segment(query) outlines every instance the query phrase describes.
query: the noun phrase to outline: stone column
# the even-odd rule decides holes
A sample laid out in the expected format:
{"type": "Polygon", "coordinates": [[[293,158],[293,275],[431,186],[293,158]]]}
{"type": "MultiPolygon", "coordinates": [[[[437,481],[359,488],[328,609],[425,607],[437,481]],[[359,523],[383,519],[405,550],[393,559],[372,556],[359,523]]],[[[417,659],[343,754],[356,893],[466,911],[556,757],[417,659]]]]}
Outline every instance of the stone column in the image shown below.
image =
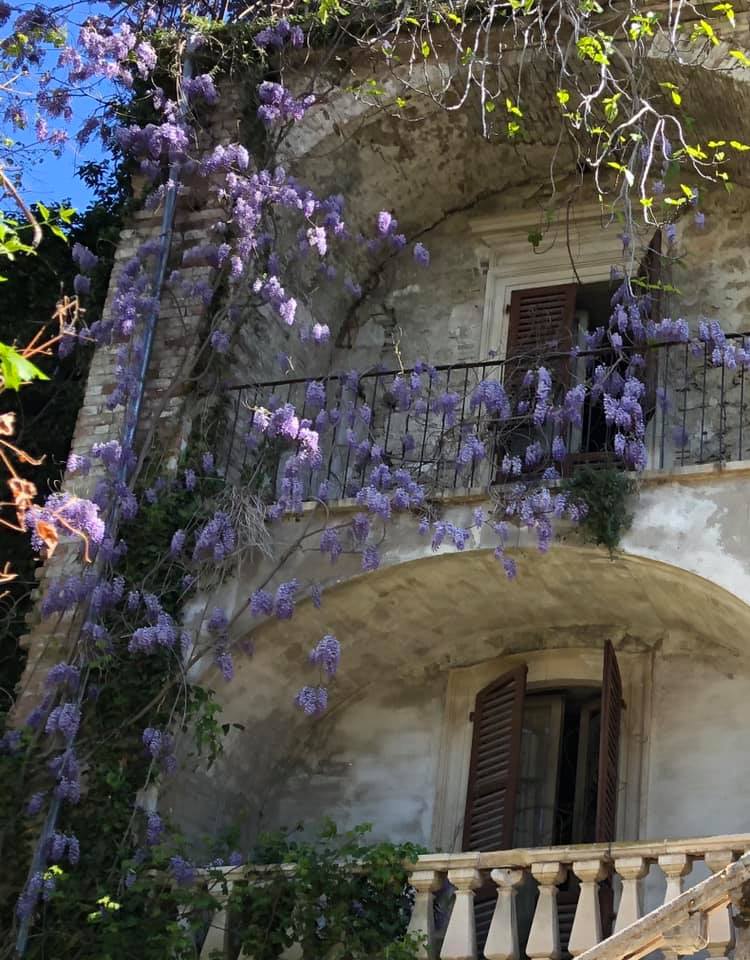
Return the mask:
{"type": "Polygon", "coordinates": [[[665,904],[678,897],[682,892],[682,880],[690,871],[692,867],[692,859],[685,854],[665,854],[658,857],[659,866],[667,878],[667,883],[664,901],[665,904]]]}
{"type": "Polygon", "coordinates": [[[570,954],[575,957],[602,941],[602,927],[597,884],[607,876],[607,869],[603,860],[598,858],[593,860],[577,861],[572,864],[573,873],[580,879],[581,884],[579,897],[568,947],[570,954]]]}
{"type": "Polygon", "coordinates": [[[476,960],[477,954],[474,908],[474,892],[481,884],[481,876],[478,869],[467,867],[448,870],[448,879],[455,889],[455,900],[440,954],[441,960],[476,960]]]}
{"type": "Polygon", "coordinates": [[[422,960],[429,960],[433,955],[434,933],[433,894],[439,887],[441,882],[441,876],[438,871],[431,869],[415,870],[410,873],[409,881],[415,892],[415,899],[407,932],[420,940],[417,956],[422,960]]]}
{"type": "Polygon", "coordinates": [[[636,856],[615,859],[615,870],[622,880],[622,891],[614,928],[614,934],[640,919],[642,912],[641,880],[649,870],[645,858],[636,856]]]}
{"type": "Polygon", "coordinates": [[[226,892],[210,890],[211,894],[220,902],[220,906],[212,918],[199,956],[201,960],[209,960],[213,952],[218,952],[225,957],[228,926],[228,916],[226,906],[229,895],[232,889],[232,882],[227,882],[226,892]]]}
{"type": "Polygon", "coordinates": [[[519,948],[516,906],[517,887],[521,884],[525,871],[503,868],[492,870],[491,876],[498,889],[498,895],[484,951],[485,960],[519,960],[520,952],[519,948]]]}
{"type": "Polygon", "coordinates": [[[526,955],[534,960],[560,960],[560,946],[557,901],[557,887],[565,878],[568,870],[558,862],[542,862],[531,865],[532,876],[538,881],[539,887],[538,891],[539,895],[526,948],[526,955]]]}

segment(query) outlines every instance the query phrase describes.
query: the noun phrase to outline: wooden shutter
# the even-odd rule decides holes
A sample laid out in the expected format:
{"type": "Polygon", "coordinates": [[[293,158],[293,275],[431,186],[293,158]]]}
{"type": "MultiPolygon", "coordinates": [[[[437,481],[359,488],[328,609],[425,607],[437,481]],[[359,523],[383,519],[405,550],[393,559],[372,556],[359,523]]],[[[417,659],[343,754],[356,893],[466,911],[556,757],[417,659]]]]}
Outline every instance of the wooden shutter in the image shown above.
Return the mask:
{"type": "Polygon", "coordinates": [[[473,736],[464,824],[463,851],[488,851],[508,848],[512,845],[514,816],[520,768],[520,753],[523,706],[527,668],[523,664],[490,684],[477,695],[473,719],[473,736]]]}
{"type": "Polygon", "coordinates": [[[572,343],[572,332],[575,314],[576,283],[512,291],[511,296],[509,326],[506,354],[508,358],[527,358],[532,362],[547,354],[570,350],[572,343]]]}
{"type": "Polygon", "coordinates": [[[618,761],[622,706],[622,683],[617,659],[612,644],[608,639],[604,649],[601,719],[598,765],[597,802],[595,833],[595,843],[614,842],[615,836],[618,779],[618,761]]]}

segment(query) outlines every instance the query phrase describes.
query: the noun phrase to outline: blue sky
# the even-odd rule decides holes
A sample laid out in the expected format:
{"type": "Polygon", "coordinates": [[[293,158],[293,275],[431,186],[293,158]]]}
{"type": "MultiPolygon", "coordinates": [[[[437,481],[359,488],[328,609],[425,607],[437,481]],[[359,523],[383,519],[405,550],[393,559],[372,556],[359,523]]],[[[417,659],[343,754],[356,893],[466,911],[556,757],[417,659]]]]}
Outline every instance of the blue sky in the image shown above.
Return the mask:
{"type": "MultiPolygon", "coordinates": [[[[85,96],[72,97],[73,118],[69,125],[70,139],[63,149],[61,156],[57,157],[49,150],[40,155],[38,163],[27,166],[24,177],[24,195],[31,201],[42,200],[46,205],[68,199],[77,210],[84,210],[93,200],[92,192],[76,174],[76,168],[82,162],[103,158],[103,147],[94,139],[83,150],[75,143],[75,133],[95,109],[95,102],[85,96]]],[[[79,24],[89,16],[99,13],[111,13],[108,3],[83,1],[71,5],[68,16],[68,33],[72,40],[76,40],[79,24]]],[[[52,53],[44,67],[53,68],[57,57],[57,53],[52,53]]],[[[50,8],[59,7],[59,2],[42,1],[43,5],[50,8]]]]}
{"type": "Polygon", "coordinates": [[[62,155],[58,158],[49,153],[44,156],[39,164],[29,169],[25,178],[26,196],[33,201],[41,200],[47,205],[64,200],[70,200],[72,206],[79,210],[84,210],[93,199],[92,192],[75,173],[77,165],[81,160],[97,159],[103,155],[101,146],[97,144],[90,145],[83,153],[72,140],[65,148],[62,155]]]}

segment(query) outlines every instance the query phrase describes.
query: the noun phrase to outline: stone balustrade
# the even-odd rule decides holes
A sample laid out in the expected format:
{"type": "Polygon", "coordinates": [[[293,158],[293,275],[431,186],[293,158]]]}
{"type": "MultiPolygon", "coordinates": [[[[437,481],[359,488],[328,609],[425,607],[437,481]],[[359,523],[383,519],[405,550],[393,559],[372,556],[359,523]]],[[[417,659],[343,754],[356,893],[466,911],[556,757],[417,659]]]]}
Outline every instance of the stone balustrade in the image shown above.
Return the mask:
{"type": "MultiPolygon", "coordinates": [[[[648,877],[649,889],[664,905],[681,896],[686,878],[697,864],[703,864],[702,876],[718,873],[750,849],[750,834],[672,841],[602,844],[424,856],[412,867],[411,878],[416,896],[409,931],[421,939],[421,956],[427,960],[473,960],[482,955],[488,960],[560,960],[562,954],[557,889],[573,877],[580,887],[565,952],[577,958],[603,941],[605,934],[622,932],[644,916],[644,887],[648,877]],[[483,950],[478,952],[474,902],[478,889],[486,893],[489,883],[496,887],[494,907],[483,950]],[[521,943],[516,901],[519,889],[532,882],[537,888],[536,902],[525,943],[521,943]],[[603,881],[611,882],[620,899],[614,918],[601,916],[599,889],[603,881]],[[435,929],[434,897],[441,890],[441,901],[452,887],[452,905],[444,929],[435,929]]],[[[729,906],[725,902],[707,912],[705,933],[699,942],[712,960],[724,958],[733,944],[733,926],[729,906]]],[[[675,934],[664,953],[675,957],[695,953],[692,927],[682,939],[675,934]]]]}
{"type": "MultiPolygon", "coordinates": [[[[698,864],[701,877],[717,874],[750,850],[750,834],[668,841],[602,844],[510,850],[482,853],[428,854],[408,866],[414,901],[408,932],[419,940],[421,960],[523,960],[561,960],[562,950],[558,912],[558,888],[573,877],[580,888],[565,951],[570,957],[586,959],[607,934],[622,935],[644,916],[644,886],[648,880],[650,892],[661,904],[678,903],[688,876],[698,864]],[[495,890],[494,905],[483,949],[479,950],[475,917],[475,895],[491,886],[495,890]],[[517,911],[517,892],[528,883],[536,886],[536,902],[524,943],[521,939],[517,911]],[[619,896],[614,918],[602,918],[599,891],[603,882],[611,883],[619,896]],[[450,908],[436,910],[436,897],[450,908]]],[[[705,948],[708,960],[723,960],[735,942],[728,894],[684,927],[667,930],[661,942],[666,957],[681,957],[705,948]]],[[[220,904],[225,904],[235,883],[262,882],[266,867],[255,866],[212,870],[207,885],[220,904]]],[[[198,956],[203,960],[227,953],[229,920],[225,909],[220,908],[211,921],[198,956]]],[[[293,945],[281,960],[297,960],[300,950],[293,945]]],[[[237,960],[253,960],[242,952],[237,960]]]]}

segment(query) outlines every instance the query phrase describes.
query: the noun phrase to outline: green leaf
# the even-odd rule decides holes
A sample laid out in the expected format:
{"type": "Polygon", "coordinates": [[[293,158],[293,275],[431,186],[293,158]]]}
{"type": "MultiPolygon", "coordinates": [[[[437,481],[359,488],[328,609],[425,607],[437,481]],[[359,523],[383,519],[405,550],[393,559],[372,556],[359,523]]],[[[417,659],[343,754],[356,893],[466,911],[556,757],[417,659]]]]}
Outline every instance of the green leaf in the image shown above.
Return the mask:
{"type": "Polygon", "coordinates": [[[565,106],[569,102],[570,98],[570,94],[568,90],[564,89],[561,89],[556,92],[556,98],[558,102],[561,106],[565,106]]]}
{"type": "Polygon", "coordinates": [[[53,234],[67,243],[68,237],[60,226],[56,224],[49,224],[50,229],[53,234]]]}
{"type": "Polygon", "coordinates": [[[618,101],[621,97],[621,93],[615,93],[612,97],[603,99],[605,118],[612,124],[617,117],[619,112],[618,101]]]}
{"type": "Polygon", "coordinates": [[[41,202],[37,202],[36,206],[42,219],[44,223],[48,223],[50,216],[50,212],[48,208],[41,202]]]}
{"type": "Polygon", "coordinates": [[[743,51],[737,50],[730,50],[728,55],[735,59],[744,67],[750,67],[750,58],[743,51]]]}
{"type": "Polygon", "coordinates": [[[21,385],[36,379],[49,380],[48,376],[37,367],[8,345],[0,343],[0,368],[5,388],[17,391],[21,385]]]}
{"type": "Polygon", "coordinates": [[[708,39],[712,45],[718,45],[720,41],[713,28],[707,20],[701,19],[694,28],[690,38],[691,42],[701,39],[708,39]]]}
{"type": "Polygon", "coordinates": [[[491,113],[495,111],[496,107],[495,103],[490,100],[485,102],[485,110],[487,113],[491,113]]]}
{"type": "Polygon", "coordinates": [[[425,40],[421,46],[421,51],[422,55],[425,59],[429,57],[431,52],[430,46],[425,40]]]}
{"type": "Polygon", "coordinates": [[[736,22],[735,19],[735,12],[731,3],[725,2],[716,4],[712,8],[713,11],[725,14],[726,17],[732,27],[734,27],[736,22]]]}

